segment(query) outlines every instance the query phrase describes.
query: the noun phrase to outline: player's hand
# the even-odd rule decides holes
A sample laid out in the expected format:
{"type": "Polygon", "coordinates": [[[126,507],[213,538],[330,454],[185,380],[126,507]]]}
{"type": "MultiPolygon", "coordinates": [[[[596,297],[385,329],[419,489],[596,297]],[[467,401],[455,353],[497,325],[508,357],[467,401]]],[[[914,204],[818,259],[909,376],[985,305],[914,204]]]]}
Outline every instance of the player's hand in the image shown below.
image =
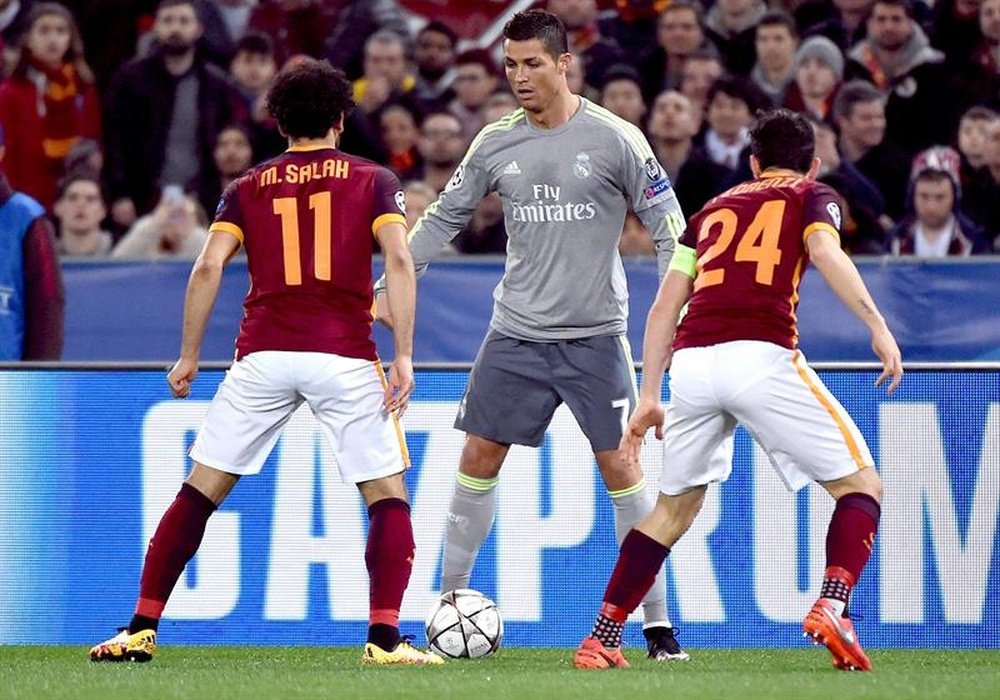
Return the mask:
{"type": "Polygon", "coordinates": [[[872,349],[882,363],[883,368],[881,374],[874,384],[881,387],[891,376],[891,380],[887,388],[887,393],[892,394],[897,388],[902,378],[904,372],[902,363],[900,350],[892,334],[885,328],[873,334],[872,339],[872,349]]]}
{"type": "Polygon", "coordinates": [[[167,375],[167,380],[174,398],[185,398],[189,395],[191,385],[194,381],[198,373],[198,361],[182,357],[176,362],[167,375]]]}
{"type": "Polygon", "coordinates": [[[658,440],[663,438],[663,425],[665,418],[665,412],[663,406],[657,401],[641,398],[628,423],[625,433],[622,437],[619,447],[627,461],[638,464],[642,444],[647,431],[651,427],[655,427],[655,434],[658,440]]]}
{"type": "Polygon", "coordinates": [[[388,297],[387,293],[383,292],[375,295],[375,304],[376,310],[375,315],[375,319],[391,331],[393,327],[393,321],[388,303],[388,297]]]}
{"type": "Polygon", "coordinates": [[[412,357],[397,355],[394,359],[388,377],[383,402],[386,409],[390,412],[396,412],[397,417],[402,418],[408,405],[410,395],[414,388],[412,357]]]}

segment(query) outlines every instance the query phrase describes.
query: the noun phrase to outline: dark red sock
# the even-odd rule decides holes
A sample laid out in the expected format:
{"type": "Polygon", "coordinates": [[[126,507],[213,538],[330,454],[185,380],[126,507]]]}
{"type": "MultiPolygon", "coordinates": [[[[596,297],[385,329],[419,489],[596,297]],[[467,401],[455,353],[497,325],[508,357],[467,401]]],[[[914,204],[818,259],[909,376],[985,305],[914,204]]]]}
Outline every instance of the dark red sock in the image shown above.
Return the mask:
{"type": "Polygon", "coordinates": [[[365,557],[370,579],[370,626],[386,625],[398,629],[399,611],[404,593],[409,581],[415,549],[409,505],[401,499],[390,498],[377,501],[369,507],[369,530],[365,557]]]}
{"type": "Polygon", "coordinates": [[[847,494],[838,499],[828,530],[826,542],[827,570],[834,568],[843,570],[850,575],[849,587],[853,586],[860,578],[861,573],[870,556],[880,516],[880,505],[874,498],[867,494],[856,492],[847,494]]]}
{"type": "Polygon", "coordinates": [[[658,572],[670,550],[662,544],[636,529],[632,529],[622,542],[619,557],[605,592],[600,614],[618,623],[623,623],[627,617],[639,604],[652,585],[658,572]]]}
{"type": "Polygon", "coordinates": [[[155,533],[148,546],[141,578],[139,599],[135,611],[136,616],[158,620],[166,603],[184,568],[200,546],[208,519],[216,509],[214,502],[191,485],[184,483],[173,502],[162,517],[155,533]]]}

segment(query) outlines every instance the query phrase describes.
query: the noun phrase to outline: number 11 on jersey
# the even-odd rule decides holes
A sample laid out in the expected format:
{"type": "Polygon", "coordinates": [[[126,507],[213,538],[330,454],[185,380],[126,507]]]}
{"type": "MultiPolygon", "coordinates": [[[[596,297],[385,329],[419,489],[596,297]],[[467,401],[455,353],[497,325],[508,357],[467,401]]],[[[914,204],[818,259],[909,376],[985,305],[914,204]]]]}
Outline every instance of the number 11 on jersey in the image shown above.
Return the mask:
{"type": "MultiPolygon", "coordinates": [[[[290,286],[302,285],[302,268],[300,248],[300,230],[298,216],[298,200],[293,196],[273,199],[273,212],[280,217],[281,221],[285,283],[290,286]]],[[[331,279],[332,260],[331,239],[332,235],[331,226],[332,197],[329,191],[313,193],[309,198],[309,206],[314,214],[314,275],[316,279],[327,281],[331,279]]]]}

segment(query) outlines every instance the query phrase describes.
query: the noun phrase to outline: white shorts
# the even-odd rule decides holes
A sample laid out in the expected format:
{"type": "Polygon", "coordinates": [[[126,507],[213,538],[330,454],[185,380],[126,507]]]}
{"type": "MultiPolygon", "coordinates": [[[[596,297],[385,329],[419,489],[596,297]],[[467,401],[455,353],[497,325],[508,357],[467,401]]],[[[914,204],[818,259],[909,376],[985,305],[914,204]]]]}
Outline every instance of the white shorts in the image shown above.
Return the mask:
{"type": "Polygon", "coordinates": [[[253,353],[234,363],[227,373],[207,411],[204,422],[190,451],[191,458],[198,463],[232,474],[249,475],[258,473],[274,447],[284,426],[303,401],[307,403],[326,436],[338,464],[343,482],[358,483],[384,477],[404,471],[410,465],[403,432],[395,415],[390,415],[383,406],[384,376],[380,362],[314,352],[261,351],[253,353]]]}
{"type": "Polygon", "coordinates": [[[805,361],[801,352],[762,341],[735,341],[712,346],[680,349],[673,356],[670,372],[670,403],[667,409],[660,490],[667,495],[677,495],[697,486],[726,480],[732,469],[733,435],[738,422],[746,428],[768,456],[772,464],[790,491],[797,491],[812,481],[828,481],[845,477],[875,464],[864,439],[850,416],[805,361]]]}

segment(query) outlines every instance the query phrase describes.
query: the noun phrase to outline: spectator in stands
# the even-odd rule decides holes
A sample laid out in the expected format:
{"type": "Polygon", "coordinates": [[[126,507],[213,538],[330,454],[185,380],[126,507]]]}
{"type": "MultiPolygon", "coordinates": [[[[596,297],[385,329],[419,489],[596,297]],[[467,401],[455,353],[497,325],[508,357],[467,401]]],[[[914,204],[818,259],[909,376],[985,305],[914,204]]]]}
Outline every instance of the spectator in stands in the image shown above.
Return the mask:
{"type": "Polygon", "coordinates": [[[600,104],[614,114],[637,126],[642,126],[648,108],[643,98],[641,88],[641,79],[637,71],[627,64],[619,64],[608,69],[604,75],[604,82],[601,92],[600,104]]]}
{"type": "Polygon", "coordinates": [[[712,46],[705,46],[691,53],[683,63],[680,92],[689,98],[698,111],[698,123],[701,124],[706,106],[708,93],[713,83],[724,75],[725,71],[717,51],[712,46]]]}
{"type": "Polygon", "coordinates": [[[205,212],[215,212],[222,194],[230,184],[240,177],[253,165],[255,158],[249,129],[243,124],[236,122],[221,130],[217,138],[213,156],[217,178],[203,188],[199,193],[200,204],[205,212]]]}
{"type": "Polygon", "coordinates": [[[250,31],[236,42],[233,57],[229,67],[229,71],[246,102],[246,109],[255,121],[266,115],[266,108],[264,104],[264,97],[277,72],[277,66],[272,39],[267,35],[258,31],[250,31]]]}
{"type": "Polygon", "coordinates": [[[816,119],[832,121],[832,107],[835,96],[843,78],[844,58],[837,46],[827,38],[822,36],[813,36],[805,40],[795,54],[795,81],[789,89],[783,106],[816,119]]]}
{"type": "Polygon", "coordinates": [[[986,148],[991,124],[1000,117],[995,111],[983,106],[974,106],[965,112],[960,121],[957,137],[957,145],[961,160],[960,178],[963,188],[967,189],[975,177],[977,171],[986,165],[986,148]]]}
{"type": "Polygon", "coordinates": [[[965,62],[982,37],[979,25],[979,13],[982,0],[936,0],[932,5],[932,20],[929,32],[932,45],[944,53],[949,64],[959,64],[965,62]]]}
{"type": "Polygon", "coordinates": [[[170,185],[165,188],[160,201],[152,213],[138,219],[128,232],[112,251],[112,258],[139,260],[168,259],[195,259],[201,251],[208,236],[206,215],[194,197],[184,194],[178,186],[170,185]]]}
{"type": "Polygon", "coordinates": [[[127,63],[112,81],[109,91],[106,116],[107,176],[113,221],[127,227],[155,204],[160,189],[171,184],[195,190],[215,177],[213,151],[218,133],[227,125],[245,116],[241,96],[226,74],[197,56],[195,46],[202,29],[191,0],[161,0],[153,29],[157,42],[154,54],[127,63]]]}
{"type": "Polygon", "coordinates": [[[960,206],[961,189],[958,178],[959,154],[951,148],[935,147],[923,152],[914,159],[911,208],[907,215],[891,232],[891,250],[894,255],[911,255],[923,258],[935,258],[990,253],[991,245],[978,225],[962,213],[960,206]]]}
{"type": "Polygon", "coordinates": [[[334,21],[324,44],[323,55],[333,66],[341,68],[352,78],[360,76],[363,72],[363,60],[365,44],[371,35],[380,30],[389,30],[406,39],[410,36],[407,21],[399,5],[397,0],[338,0],[334,21]]]}
{"type": "Polygon", "coordinates": [[[416,80],[413,90],[414,97],[425,112],[444,110],[455,96],[453,88],[454,72],[458,35],[443,22],[432,20],[417,33],[414,49],[414,61],[416,68],[416,80]]]}
{"type": "Polygon", "coordinates": [[[68,174],[60,184],[59,194],[54,206],[54,212],[59,224],[58,252],[64,258],[104,257],[110,254],[114,243],[112,234],[100,226],[107,214],[107,210],[99,176],[93,172],[89,173],[81,170],[68,174]]]}
{"type": "Polygon", "coordinates": [[[886,231],[892,222],[884,215],[885,202],[875,185],[850,162],[842,157],[838,150],[836,133],[828,121],[809,118],[815,133],[815,155],[822,161],[816,179],[834,188],[842,197],[843,222],[841,228],[841,246],[849,255],[876,255],[885,253],[887,248],[886,231]]]}
{"type": "Polygon", "coordinates": [[[708,39],[715,45],[721,56],[723,65],[732,74],[747,76],[755,64],[755,48],[756,26],[769,9],[763,0],[717,0],[705,18],[705,32],[708,39]]]}
{"type": "Polygon", "coordinates": [[[706,117],[708,127],[704,141],[706,152],[713,161],[734,171],[745,158],[741,154],[749,144],[749,128],[757,111],[768,107],[768,98],[749,78],[737,76],[730,78],[719,78],[709,90],[706,117]]]}
{"type": "Polygon", "coordinates": [[[874,0],[832,0],[835,13],[829,18],[809,28],[806,32],[806,36],[822,36],[831,40],[844,53],[864,39],[867,35],[867,29],[866,20],[870,13],[874,0]]]}
{"type": "Polygon", "coordinates": [[[277,63],[282,64],[292,56],[299,55],[318,57],[324,54],[327,37],[336,29],[339,18],[336,3],[320,0],[257,0],[248,22],[248,29],[257,30],[269,35],[274,41],[277,63]]]}
{"type": "Polygon", "coordinates": [[[380,118],[382,141],[388,156],[387,164],[399,177],[402,182],[414,178],[419,170],[421,161],[417,146],[420,136],[420,132],[415,115],[403,105],[393,105],[382,111],[380,118]]]}
{"type": "Polygon", "coordinates": [[[0,62],[0,79],[6,78],[12,70],[17,60],[18,53],[21,37],[27,27],[27,20],[32,4],[32,0],[0,0],[0,62]]]}
{"type": "Polygon", "coordinates": [[[604,11],[599,15],[598,24],[603,35],[615,41],[625,51],[627,62],[636,67],[649,48],[657,42],[657,23],[664,10],[677,2],[686,0],[614,0],[613,3],[599,1],[599,5],[604,11]],[[608,8],[609,3],[614,7],[608,8]]]}
{"type": "Polygon", "coordinates": [[[667,90],[660,94],[653,103],[647,131],[657,161],[666,169],[683,212],[689,216],[699,211],[709,199],[722,191],[722,184],[731,174],[731,170],[711,160],[703,150],[694,144],[693,138],[697,134],[700,120],[697,109],[689,98],[674,90],[667,90]]]}
{"type": "Polygon", "coordinates": [[[756,26],[755,41],[756,62],[750,74],[752,79],[757,85],[771,100],[772,104],[781,105],[784,101],[786,93],[795,76],[795,60],[798,43],[798,32],[793,17],[784,11],[768,11],[756,26]]]}
{"type": "Polygon", "coordinates": [[[229,67],[235,54],[237,44],[248,30],[250,17],[257,3],[256,0],[196,0],[196,9],[204,31],[198,41],[198,49],[207,60],[224,69],[229,67]]]}
{"type": "Polygon", "coordinates": [[[984,104],[995,110],[1000,110],[1000,0],[982,0],[979,7],[978,20],[978,37],[969,45],[966,57],[950,55],[948,59],[954,87],[958,94],[956,98],[962,106],[984,104]]]}
{"type": "Polygon", "coordinates": [[[430,186],[420,180],[414,180],[407,183],[403,189],[405,197],[406,209],[406,222],[407,230],[410,231],[425,211],[438,197],[438,193],[430,186]]]}
{"type": "MultiPolygon", "coordinates": [[[[65,298],[61,272],[55,251],[54,232],[42,206],[30,197],[12,189],[6,177],[0,172],[0,361],[58,360],[61,356],[64,337],[64,314],[65,298]]],[[[4,153],[4,134],[0,128],[0,163],[4,153]]]]}
{"type": "Polygon", "coordinates": [[[571,90],[576,94],[582,95],[593,102],[598,102],[600,98],[599,90],[585,83],[584,63],[581,56],[570,52],[570,60],[567,66],[566,72],[567,82],[571,90]]]}
{"type": "Polygon", "coordinates": [[[605,71],[612,66],[626,61],[626,56],[622,48],[612,39],[602,36],[597,22],[598,8],[596,0],[548,0],[546,4],[547,10],[558,17],[566,27],[570,52],[582,57],[585,84],[598,89],[602,85],[605,71]]]}
{"type": "Polygon", "coordinates": [[[519,107],[519,103],[512,93],[503,88],[496,91],[487,99],[483,110],[484,124],[489,124],[498,120],[508,115],[519,107]]]}
{"type": "MultiPolygon", "coordinates": [[[[453,88],[455,97],[448,106],[447,110],[456,116],[462,125],[464,136],[469,143],[487,121],[484,115],[484,107],[498,86],[497,67],[488,50],[484,49],[473,49],[462,53],[456,58],[453,88]]],[[[516,106],[516,102],[512,96],[511,101],[516,106]]]]}
{"type": "Polygon", "coordinates": [[[638,63],[639,72],[644,78],[643,91],[645,100],[650,104],[663,89],[675,89],[681,86],[682,72],[688,56],[705,45],[704,20],[701,5],[695,0],[674,0],[661,12],[657,21],[656,45],[641,58],[638,63]]]}
{"type": "Polygon", "coordinates": [[[421,126],[418,147],[423,163],[421,179],[438,193],[442,192],[452,176],[469,143],[464,139],[461,124],[453,114],[446,112],[439,112],[427,115],[421,126]]]}
{"type": "Polygon", "coordinates": [[[100,139],[101,129],[100,102],[91,71],[84,60],[82,43],[73,16],[61,4],[46,2],[35,4],[27,20],[26,30],[21,39],[18,59],[10,77],[0,85],[0,124],[4,128],[8,145],[3,167],[13,188],[25,192],[50,210],[56,198],[58,182],[64,174],[64,160],[75,143],[82,138],[100,139]]]}
{"type": "Polygon", "coordinates": [[[104,167],[104,155],[99,143],[93,139],[80,139],[71,148],[64,161],[64,169],[68,176],[80,170],[101,174],[104,167]]]}
{"type": "Polygon", "coordinates": [[[959,118],[949,106],[952,101],[946,92],[947,78],[943,54],[930,46],[927,36],[913,18],[912,0],[875,0],[867,24],[868,37],[857,44],[848,53],[847,77],[867,80],[886,94],[887,138],[912,154],[931,145],[949,141],[959,118]]]}
{"type": "Polygon", "coordinates": [[[416,83],[416,78],[410,72],[406,54],[406,46],[402,37],[390,30],[380,30],[371,36],[365,44],[364,65],[364,73],[354,84],[354,98],[360,111],[371,116],[387,105],[399,100],[402,96],[412,91],[416,83]]]}
{"type": "Polygon", "coordinates": [[[886,139],[886,123],[885,98],[882,92],[868,82],[857,80],[846,83],[840,88],[834,101],[833,115],[840,134],[840,151],[844,158],[854,164],[879,190],[885,199],[886,213],[893,221],[898,221],[904,213],[904,206],[909,169],[910,157],[886,139]]]}
{"type": "Polygon", "coordinates": [[[984,150],[984,166],[978,170],[965,199],[965,210],[974,220],[985,228],[987,237],[993,239],[996,252],[1000,254],[1000,118],[989,122],[984,150]]]}
{"type": "Polygon", "coordinates": [[[236,43],[234,56],[230,65],[230,72],[244,100],[244,108],[248,116],[247,123],[252,147],[257,160],[264,160],[280,154],[287,146],[287,140],[279,133],[276,122],[267,111],[264,97],[278,71],[272,40],[262,32],[250,30],[236,43]]]}

